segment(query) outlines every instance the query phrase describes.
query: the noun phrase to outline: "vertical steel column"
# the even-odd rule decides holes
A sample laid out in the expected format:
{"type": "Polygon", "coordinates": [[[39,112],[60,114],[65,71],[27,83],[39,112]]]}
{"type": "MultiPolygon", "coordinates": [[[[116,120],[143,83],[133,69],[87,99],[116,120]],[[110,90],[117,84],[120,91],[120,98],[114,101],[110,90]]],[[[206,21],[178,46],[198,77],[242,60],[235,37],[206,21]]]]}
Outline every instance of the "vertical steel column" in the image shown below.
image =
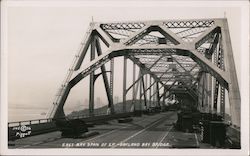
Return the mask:
{"type": "Polygon", "coordinates": [[[208,92],[208,112],[211,113],[212,111],[212,77],[208,72],[207,76],[208,80],[207,78],[208,92]]]}
{"type": "MultiPolygon", "coordinates": [[[[206,90],[206,110],[204,111],[211,113],[212,113],[212,75],[211,77],[210,73],[206,73],[205,75],[206,79],[206,88],[205,86],[206,90]]],[[[217,32],[213,37],[213,41],[211,42],[213,42],[210,46],[208,50],[207,52],[206,50],[206,54],[205,57],[211,62],[213,62],[213,54],[216,50],[216,48],[218,45],[219,34],[217,32]]]]}
{"type": "MultiPolygon", "coordinates": [[[[134,110],[137,110],[138,108],[138,101],[136,100],[139,89],[140,81],[138,81],[135,88],[135,94],[133,95],[134,97],[134,101],[135,99],[134,104],[134,110]]],[[[141,104],[140,103],[139,107],[140,105],[139,110],[141,110],[141,104]]],[[[138,77],[140,77],[140,70],[139,73],[138,77]]],[[[140,97],[140,94],[139,95],[140,97]]]]}
{"type": "Polygon", "coordinates": [[[166,91],[167,92],[165,87],[164,86],[163,99],[163,105],[165,106],[166,95],[166,91]]]}
{"type": "MultiPolygon", "coordinates": [[[[140,110],[142,110],[142,80],[139,81],[140,85],[139,94],[140,106],[140,110]]],[[[141,68],[140,71],[139,71],[141,79],[144,77],[141,77],[141,68]]]]}
{"type": "MultiPolygon", "coordinates": [[[[112,58],[110,64],[111,68],[110,66],[111,70],[110,68],[111,71],[110,76],[110,87],[109,84],[108,79],[106,71],[106,69],[105,65],[102,65],[101,68],[102,75],[105,88],[106,94],[107,94],[108,104],[108,109],[107,113],[111,113],[112,115],[114,113],[113,102],[113,72],[112,68],[113,63],[112,60],[113,60],[112,58]]],[[[101,46],[99,41],[99,37],[98,39],[96,35],[95,42],[96,40],[96,50],[99,57],[102,53],[101,46]]]]}
{"type": "Polygon", "coordinates": [[[219,83],[216,79],[214,91],[214,103],[213,108],[216,113],[217,111],[218,96],[219,84],[219,83]]]}
{"type": "MultiPolygon", "coordinates": [[[[90,116],[94,116],[94,71],[90,73],[90,81],[89,85],[90,83],[89,90],[89,114],[90,116]]],[[[94,36],[92,37],[91,48],[90,59],[91,61],[95,59],[95,55],[96,41],[95,37],[94,36]]]]}
{"type": "MultiPolygon", "coordinates": [[[[221,42],[221,38],[220,36],[219,43],[219,48],[217,60],[217,66],[221,69],[222,69],[221,66],[223,57],[222,59],[222,47],[221,42]]],[[[222,104],[221,102],[221,98],[220,96],[219,102],[220,106],[219,104],[220,108],[220,112],[218,113],[223,114],[222,111],[223,113],[223,109],[224,105],[223,107],[224,101],[222,104]]],[[[219,82],[218,84],[218,99],[219,97],[219,93],[220,95],[219,90],[221,90],[221,86],[219,82]]]]}
{"type": "Polygon", "coordinates": [[[205,97],[204,99],[205,95],[204,93],[205,91],[205,85],[204,87],[205,81],[205,74],[203,71],[202,76],[202,87],[201,85],[202,91],[202,100],[201,98],[202,102],[202,109],[204,112],[204,103],[205,97]]]}
{"type": "MultiPolygon", "coordinates": [[[[146,99],[148,99],[148,92],[146,90],[148,87],[147,88],[148,84],[148,76],[149,75],[145,74],[145,80],[144,87],[144,91],[143,89],[145,96],[146,94],[146,99]]],[[[149,108],[150,106],[148,102],[147,105],[149,105],[149,108]]]]}
{"type": "MultiPolygon", "coordinates": [[[[151,107],[152,103],[152,99],[151,94],[152,96],[151,88],[153,87],[150,87],[149,90],[149,104],[151,107]]],[[[149,77],[149,86],[151,86],[152,82],[152,80],[150,79],[152,79],[150,75],[149,77]]]]}
{"type": "MultiPolygon", "coordinates": [[[[215,81],[213,77],[208,73],[207,76],[207,87],[208,91],[207,89],[208,97],[208,112],[211,113],[213,112],[213,105],[212,107],[214,100],[213,97],[214,99],[212,92],[213,94],[213,85],[215,82],[213,81],[215,81]]],[[[214,38],[213,43],[210,47],[209,50],[207,57],[210,61],[216,65],[216,60],[214,62],[214,59],[218,59],[217,58],[217,50],[219,38],[220,34],[218,32],[217,34],[215,34],[214,38]]]]}
{"type": "Polygon", "coordinates": [[[206,73],[205,76],[205,87],[206,99],[205,104],[206,108],[205,106],[205,112],[208,113],[210,108],[209,109],[210,101],[210,93],[209,86],[210,88],[209,84],[210,86],[209,79],[210,79],[209,75],[210,77],[209,73],[206,73]]]}
{"type": "Polygon", "coordinates": [[[232,122],[235,126],[240,127],[241,121],[240,115],[241,113],[241,100],[240,93],[236,71],[232,48],[231,43],[229,31],[228,24],[226,19],[222,19],[221,25],[222,43],[222,48],[224,52],[225,59],[224,60],[225,66],[225,70],[229,75],[230,83],[229,81],[228,87],[228,91],[229,101],[232,119],[232,122]]]}
{"type": "Polygon", "coordinates": [[[221,88],[220,93],[220,100],[221,108],[220,106],[221,114],[224,118],[225,116],[225,88],[221,86],[220,90],[221,88]]]}
{"type": "Polygon", "coordinates": [[[127,75],[127,58],[128,57],[124,56],[124,60],[123,71],[123,112],[126,112],[126,89],[127,75]]]}
{"type": "MultiPolygon", "coordinates": [[[[213,111],[211,112],[216,112],[217,114],[217,107],[218,93],[219,82],[214,78],[213,81],[213,111]]],[[[217,67],[218,61],[218,46],[220,45],[217,45],[216,49],[215,47],[214,56],[214,63],[217,67]]]]}
{"type": "Polygon", "coordinates": [[[198,109],[201,111],[203,111],[203,86],[202,88],[203,84],[202,86],[203,80],[203,72],[201,72],[199,73],[198,88],[198,94],[199,92],[198,97],[198,109]]]}
{"type": "MultiPolygon", "coordinates": [[[[156,88],[157,82],[155,80],[155,83],[153,87],[153,93],[156,93],[157,94],[156,88]]],[[[153,95],[153,101],[155,106],[156,104],[155,103],[157,102],[156,97],[156,95],[153,95]]]]}
{"type": "MultiPolygon", "coordinates": [[[[215,106],[217,106],[217,102],[219,93],[219,87],[220,89],[220,113],[223,117],[225,113],[225,88],[220,85],[218,81],[216,81],[215,92],[215,99],[214,97],[215,102],[215,106]]],[[[224,60],[223,51],[221,43],[221,34],[219,40],[219,46],[218,44],[219,49],[217,53],[218,53],[216,58],[215,60],[217,61],[217,65],[220,69],[224,70],[224,60]]]]}
{"type": "Polygon", "coordinates": [[[112,58],[110,62],[110,72],[111,70],[110,77],[110,97],[112,101],[112,103],[110,103],[111,114],[114,114],[115,113],[114,110],[113,95],[113,87],[114,83],[113,85],[114,75],[114,58],[112,58]]]}
{"type": "Polygon", "coordinates": [[[207,86],[207,73],[204,73],[203,76],[203,97],[204,95],[203,100],[203,111],[206,112],[207,112],[208,108],[208,101],[207,86]]]}
{"type": "MultiPolygon", "coordinates": [[[[135,111],[136,107],[135,109],[136,106],[135,105],[136,91],[136,90],[135,86],[136,88],[135,83],[135,64],[133,61],[133,67],[132,80],[132,84],[134,84],[132,90],[132,104],[131,108],[134,108],[130,110],[135,111]]],[[[137,85],[138,87],[138,84],[137,85]]]]}
{"type": "MultiPolygon", "coordinates": [[[[220,111],[222,116],[225,117],[225,89],[221,84],[220,88],[221,86],[220,91],[220,111]]],[[[225,70],[224,61],[224,52],[221,46],[222,46],[221,44],[221,40],[220,38],[220,42],[219,44],[221,48],[219,49],[221,49],[220,52],[220,68],[223,70],[225,70]]]]}
{"type": "MultiPolygon", "coordinates": [[[[133,88],[132,93],[132,103],[134,106],[136,96],[135,87],[135,85],[133,85],[133,86],[132,90],[133,88]]],[[[133,71],[132,75],[133,73],[132,77],[133,75],[132,80],[132,84],[136,83],[135,82],[135,75],[136,75],[135,71],[136,67],[135,63],[133,63],[133,71]]],[[[134,107],[135,109],[135,106],[134,107]]]]}
{"type": "MultiPolygon", "coordinates": [[[[147,98],[145,88],[146,88],[145,85],[144,80],[144,76],[142,78],[142,86],[143,90],[141,91],[143,91],[144,99],[144,104],[146,108],[148,108],[147,105],[147,98]]],[[[143,75],[144,75],[144,73],[142,73],[143,75]]],[[[146,76],[147,75],[145,75],[145,76],[146,76]]]]}
{"type": "Polygon", "coordinates": [[[156,83],[157,97],[157,104],[159,108],[160,106],[160,94],[159,90],[160,92],[159,86],[159,82],[156,83]]]}

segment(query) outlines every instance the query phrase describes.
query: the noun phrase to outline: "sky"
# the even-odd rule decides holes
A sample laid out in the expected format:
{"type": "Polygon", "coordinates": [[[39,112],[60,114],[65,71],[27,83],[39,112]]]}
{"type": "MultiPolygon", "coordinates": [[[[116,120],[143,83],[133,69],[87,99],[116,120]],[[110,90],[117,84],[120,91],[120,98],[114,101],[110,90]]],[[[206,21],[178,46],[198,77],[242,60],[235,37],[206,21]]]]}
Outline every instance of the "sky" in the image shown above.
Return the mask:
{"type": "MultiPolygon", "coordinates": [[[[105,21],[109,22],[114,21],[141,20],[155,20],[178,19],[213,18],[221,18],[226,16],[228,20],[238,79],[240,85],[241,35],[239,34],[241,19],[241,13],[239,8],[235,7],[221,7],[217,6],[209,7],[171,7],[167,5],[121,5],[117,3],[113,3],[113,5],[106,4],[103,7],[99,2],[91,6],[78,5],[74,4],[69,6],[48,6],[44,5],[38,6],[14,6],[8,7],[8,63],[8,100],[9,108],[47,108],[51,107],[55,95],[58,88],[63,80],[83,37],[91,21],[105,21]]],[[[83,79],[71,92],[66,104],[65,108],[76,109],[87,107],[82,104],[88,97],[88,79],[83,79]]],[[[119,72],[122,68],[121,59],[116,59],[115,64],[115,73],[116,71],[114,95],[121,97],[122,86],[119,80],[123,78],[119,72]]],[[[100,78],[96,83],[95,97],[100,97],[104,102],[107,101],[103,85],[100,78]]]]}

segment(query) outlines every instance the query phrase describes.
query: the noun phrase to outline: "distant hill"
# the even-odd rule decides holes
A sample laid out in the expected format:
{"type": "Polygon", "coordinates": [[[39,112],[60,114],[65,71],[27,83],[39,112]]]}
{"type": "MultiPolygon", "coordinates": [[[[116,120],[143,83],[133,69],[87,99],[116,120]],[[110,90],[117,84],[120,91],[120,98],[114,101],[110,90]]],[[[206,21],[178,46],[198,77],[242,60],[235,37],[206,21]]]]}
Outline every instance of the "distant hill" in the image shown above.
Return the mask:
{"type": "MultiPolygon", "coordinates": [[[[89,110],[87,109],[82,109],[84,110],[75,111],[71,112],[67,117],[71,118],[79,116],[89,116],[89,110]]],[[[95,108],[94,112],[96,115],[107,114],[107,110],[108,106],[106,104],[105,106],[97,108],[95,108]]],[[[120,113],[123,112],[123,103],[121,102],[114,104],[114,109],[116,113],[120,113]]],[[[131,110],[132,104],[132,100],[127,100],[126,103],[126,112],[130,112],[131,110]]],[[[135,100],[135,108],[137,109],[141,109],[139,108],[140,106],[140,100],[135,100]]],[[[145,104],[142,104],[142,108],[143,110],[143,105],[145,104]]],[[[144,103],[143,99],[142,102],[143,103],[144,103]]],[[[146,102],[149,103],[149,101],[146,102]]]]}
{"type": "MultiPolygon", "coordinates": [[[[71,118],[75,116],[75,117],[78,116],[88,116],[89,114],[89,109],[85,109],[83,110],[75,111],[71,112],[68,116],[67,114],[67,117],[71,118]]],[[[94,113],[97,115],[103,114],[107,114],[107,110],[108,106],[106,104],[105,106],[97,108],[95,108],[94,113]]],[[[114,109],[116,113],[123,112],[123,104],[124,103],[120,102],[116,104],[114,104],[114,109]]],[[[126,111],[129,112],[130,112],[132,105],[132,100],[128,100],[126,103],[126,111]]],[[[135,103],[139,103],[139,100],[135,100],[135,103]]]]}

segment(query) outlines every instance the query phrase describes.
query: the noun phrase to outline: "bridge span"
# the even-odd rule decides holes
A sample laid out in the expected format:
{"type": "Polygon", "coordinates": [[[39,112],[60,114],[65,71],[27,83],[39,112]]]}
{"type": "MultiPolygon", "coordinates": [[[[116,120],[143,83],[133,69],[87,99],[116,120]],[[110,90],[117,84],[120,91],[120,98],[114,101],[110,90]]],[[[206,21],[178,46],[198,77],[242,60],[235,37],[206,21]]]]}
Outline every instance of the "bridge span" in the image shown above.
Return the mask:
{"type": "Polygon", "coordinates": [[[171,111],[162,113],[153,115],[144,115],[141,117],[134,117],[132,122],[124,123],[118,123],[118,120],[111,120],[107,122],[102,123],[89,128],[89,136],[82,136],[82,138],[61,138],[61,131],[55,131],[47,133],[16,140],[17,141],[10,142],[10,148],[198,148],[202,147],[211,148],[212,146],[208,144],[200,144],[200,137],[198,133],[187,133],[175,131],[173,127],[173,123],[177,121],[177,114],[175,111],[171,111]]]}
{"type": "Polygon", "coordinates": [[[240,111],[241,101],[239,88],[227,20],[226,18],[216,19],[170,20],[156,21],[134,21],[102,23],[96,22],[91,23],[79,50],[74,59],[72,65],[58,91],[44,123],[40,120],[16,123],[20,125],[13,126],[14,123],[9,123],[9,148],[55,148],[59,147],[66,148],[186,148],[240,148],[240,111]],[[82,80],[89,77],[89,103],[87,111],[76,118],[65,115],[64,108],[65,103],[72,89],[82,80]],[[95,107],[95,81],[100,75],[102,78],[108,103],[104,109],[105,114],[97,115],[95,107]],[[113,99],[114,87],[115,65],[114,60],[122,56],[123,71],[119,73],[123,78],[120,83],[122,90],[122,105],[115,104],[113,99]],[[32,129],[28,137],[18,138],[16,134],[19,129],[13,127],[25,127],[26,124],[26,130],[32,129]],[[84,65],[83,61],[87,60],[87,54],[90,54],[90,62],[84,65]],[[128,84],[128,74],[132,75],[132,83],[128,84]],[[132,99],[128,98],[128,92],[132,93],[132,99]],[[132,69],[128,65],[128,61],[132,62],[132,69]],[[231,111],[226,112],[226,108],[231,111]]]}

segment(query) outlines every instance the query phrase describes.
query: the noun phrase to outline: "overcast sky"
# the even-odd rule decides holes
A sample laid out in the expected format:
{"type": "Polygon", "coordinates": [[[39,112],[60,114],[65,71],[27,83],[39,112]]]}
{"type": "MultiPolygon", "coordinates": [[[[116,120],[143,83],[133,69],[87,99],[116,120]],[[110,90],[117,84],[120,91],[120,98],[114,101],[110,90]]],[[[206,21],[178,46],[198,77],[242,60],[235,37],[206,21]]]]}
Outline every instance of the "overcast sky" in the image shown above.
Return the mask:
{"type": "MultiPolygon", "coordinates": [[[[9,108],[20,107],[24,107],[49,108],[52,104],[54,96],[64,77],[80,44],[81,40],[86,32],[87,28],[93,17],[94,21],[112,21],[135,20],[153,20],[176,19],[209,18],[220,18],[226,16],[228,19],[231,38],[239,82],[240,82],[240,55],[241,49],[240,45],[241,41],[239,30],[241,21],[241,14],[240,9],[236,7],[232,8],[227,7],[170,7],[167,5],[137,6],[120,6],[119,4],[102,7],[100,3],[95,3],[95,7],[81,5],[80,7],[76,4],[68,7],[61,7],[51,6],[9,7],[8,10],[8,91],[9,108]]],[[[87,90],[89,82],[85,79],[72,92],[69,98],[72,104],[76,106],[82,103],[88,96],[87,90]]],[[[105,101],[104,86],[98,81],[96,91],[96,97],[99,96],[105,101]]],[[[115,87],[114,95],[121,96],[121,84],[119,80],[115,87]]],[[[121,70],[121,62],[116,61],[116,71],[121,70]]],[[[120,76],[116,76],[115,79],[118,80],[120,76]]]]}

